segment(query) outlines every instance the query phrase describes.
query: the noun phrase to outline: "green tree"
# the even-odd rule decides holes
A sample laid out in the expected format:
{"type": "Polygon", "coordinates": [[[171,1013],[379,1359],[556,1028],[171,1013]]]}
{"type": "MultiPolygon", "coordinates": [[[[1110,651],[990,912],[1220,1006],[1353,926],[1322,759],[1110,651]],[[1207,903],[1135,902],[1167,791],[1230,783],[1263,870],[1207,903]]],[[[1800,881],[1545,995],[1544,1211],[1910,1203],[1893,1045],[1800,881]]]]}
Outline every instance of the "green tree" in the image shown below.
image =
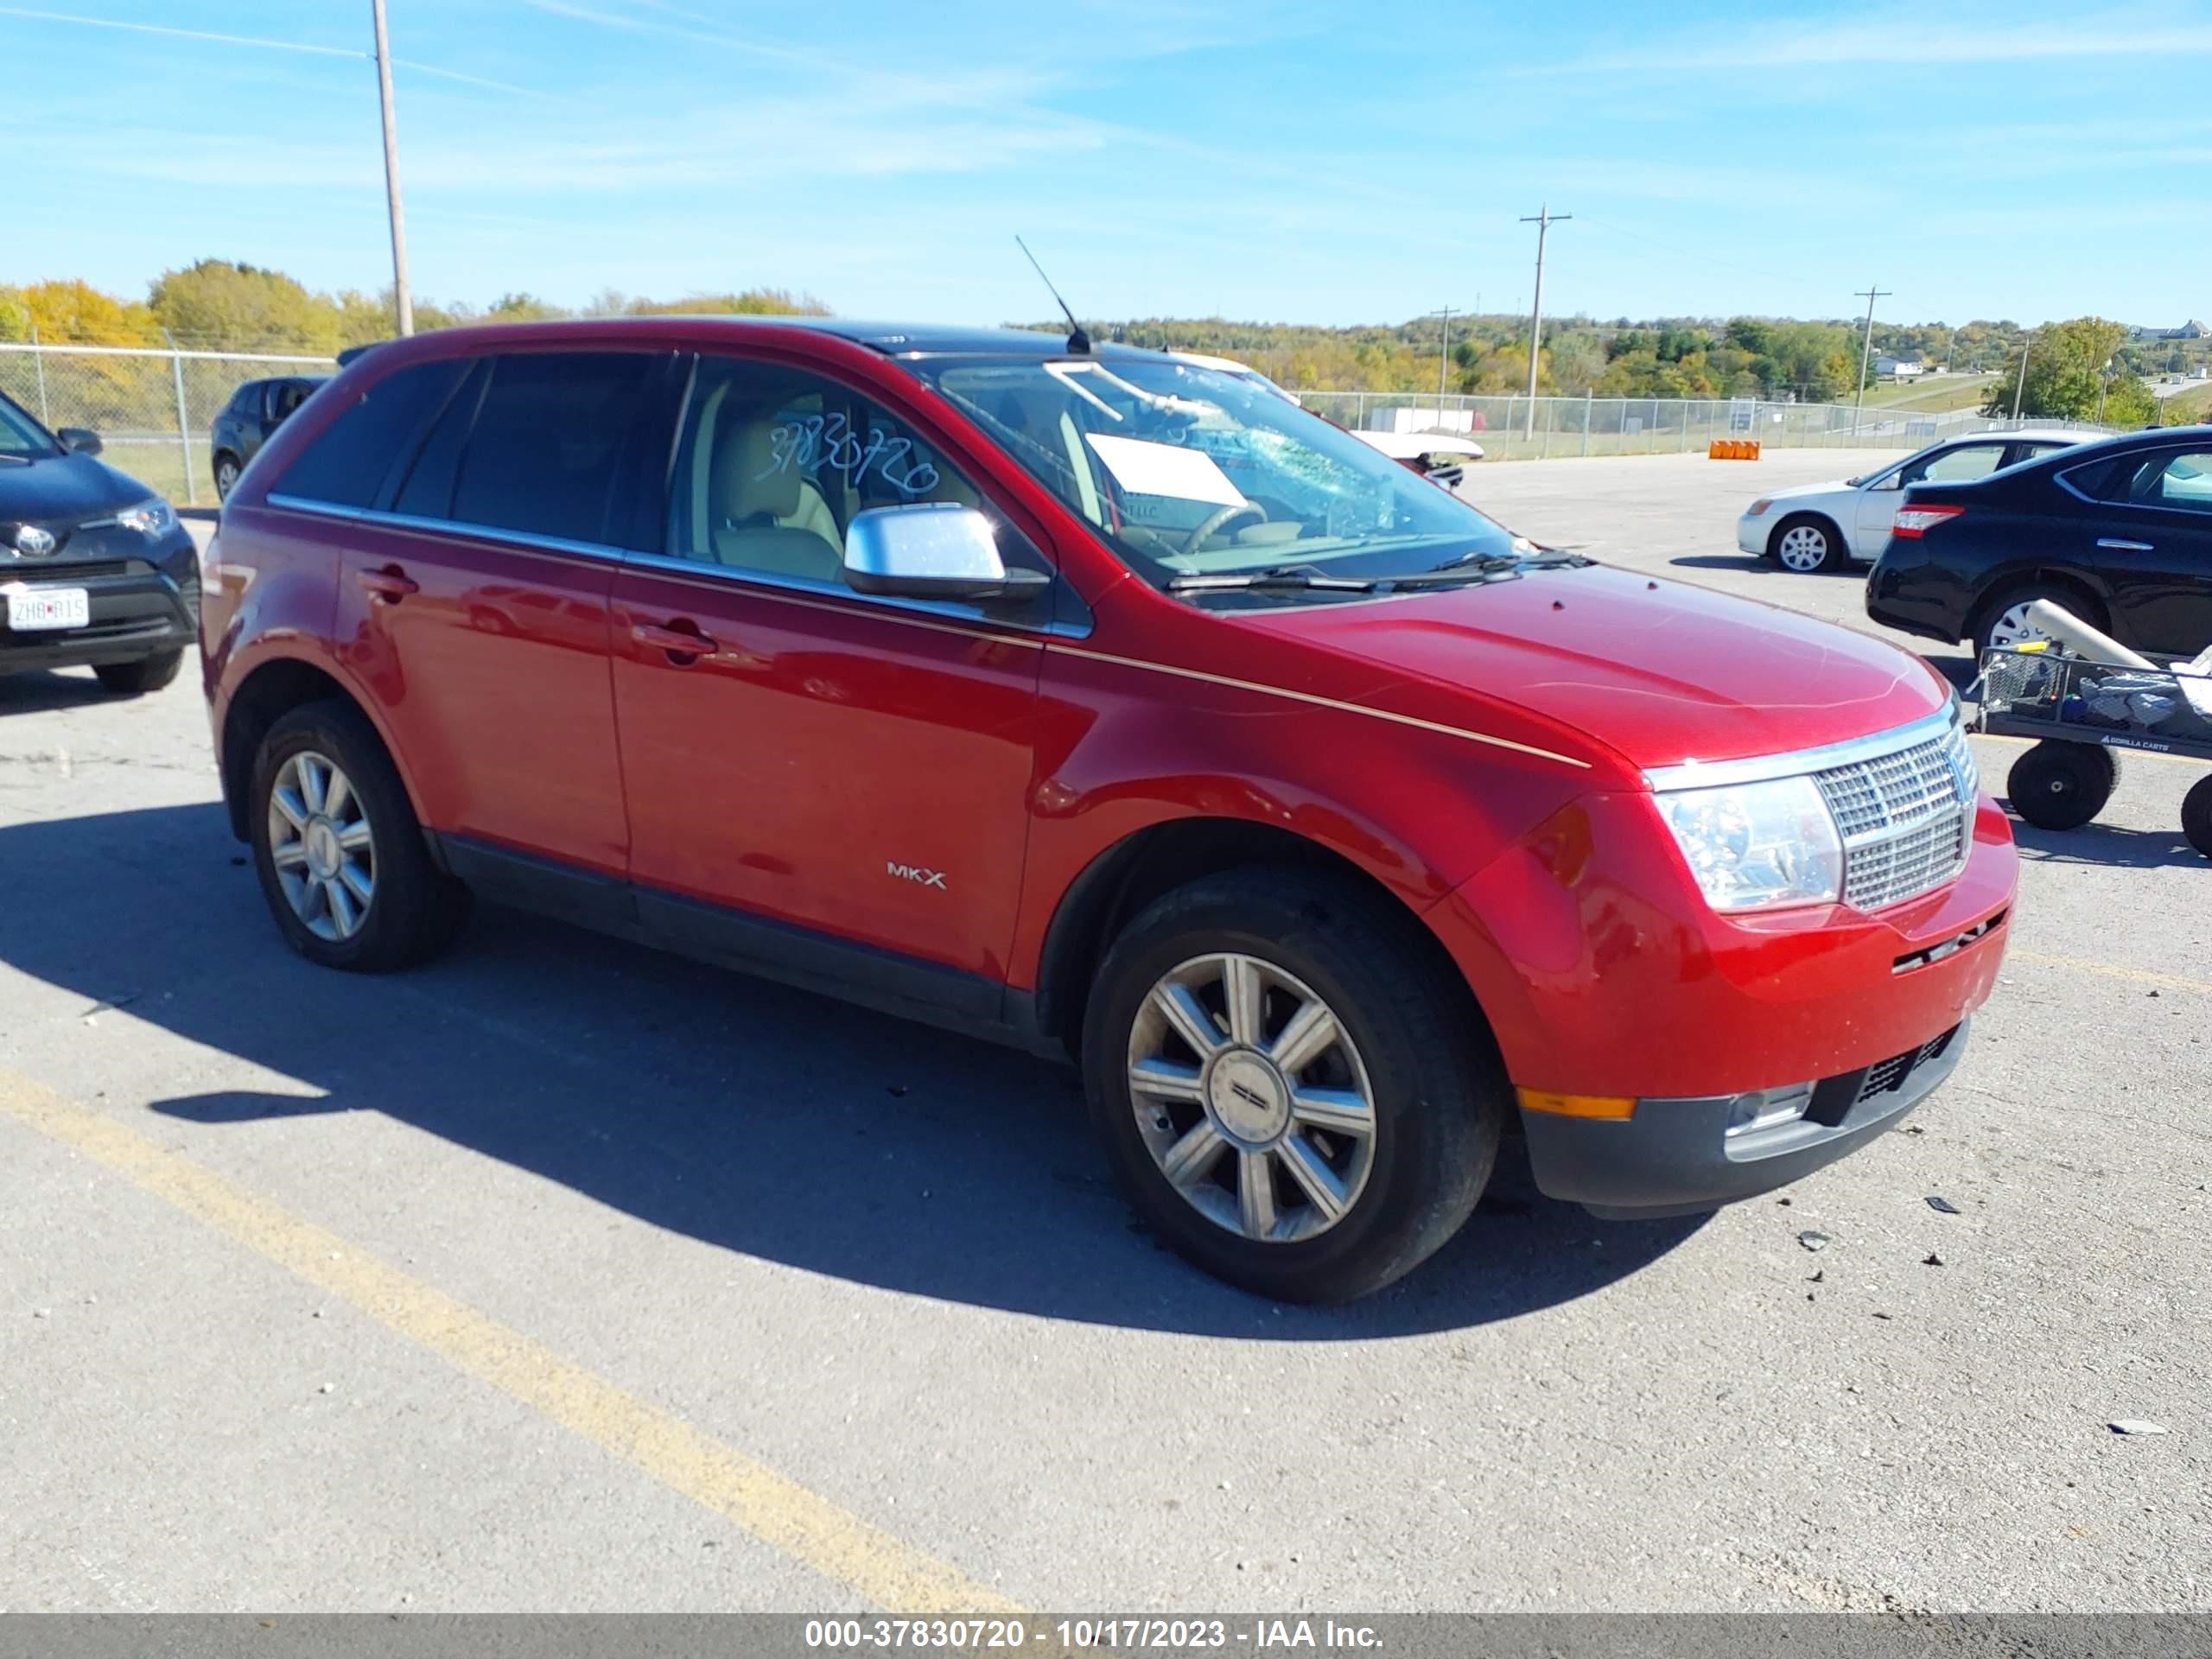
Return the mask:
{"type": "Polygon", "coordinates": [[[30,309],[20,289],[0,283],[0,340],[16,342],[28,340],[30,323],[30,309]]]}
{"type": "Polygon", "coordinates": [[[2101,318],[2084,317],[2045,326],[2011,353],[2002,373],[1991,388],[1982,412],[1993,416],[2010,416],[2017,387],[2019,414],[2029,418],[2094,420],[2102,392],[2108,420],[2113,417],[2112,393],[2119,391],[2123,409],[2136,410],[2138,392],[2146,403],[2149,396],[2139,378],[2124,371],[2114,374],[2111,388],[2105,384],[2108,368],[2126,335],[2122,325],[2101,318]],[[2025,380],[2021,379],[2021,351],[2026,352],[2025,380]]]}

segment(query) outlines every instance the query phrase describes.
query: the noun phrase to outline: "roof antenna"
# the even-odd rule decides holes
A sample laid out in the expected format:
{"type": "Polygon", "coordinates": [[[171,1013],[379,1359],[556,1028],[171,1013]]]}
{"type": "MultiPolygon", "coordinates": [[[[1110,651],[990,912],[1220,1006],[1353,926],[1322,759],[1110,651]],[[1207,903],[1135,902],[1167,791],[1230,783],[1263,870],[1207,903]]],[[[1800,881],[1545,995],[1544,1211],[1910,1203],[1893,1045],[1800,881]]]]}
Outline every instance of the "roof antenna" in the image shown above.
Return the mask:
{"type": "Polygon", "coordinates": [[[1088,354],[1093,350],[1091,340],[1020,236],[1016,234],[1014,239],[1061,309],[1071,327],[1066,348],[1073,353],[1088,354]]]}

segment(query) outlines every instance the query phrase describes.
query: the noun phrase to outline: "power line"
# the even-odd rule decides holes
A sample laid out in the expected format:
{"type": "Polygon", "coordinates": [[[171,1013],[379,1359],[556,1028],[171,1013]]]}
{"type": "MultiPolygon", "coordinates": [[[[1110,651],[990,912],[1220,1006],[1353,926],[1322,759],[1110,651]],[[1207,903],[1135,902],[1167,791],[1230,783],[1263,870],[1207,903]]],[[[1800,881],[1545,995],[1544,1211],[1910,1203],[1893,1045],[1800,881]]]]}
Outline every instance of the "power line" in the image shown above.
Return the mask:
{"type": "MultiPolygon", "coordinates": [[[[37,21],[304,54],[365,60],[374,55],[360,49],[268,37],[252,36],[0,4],[0,16],[37,21]]],[[[530,97],[547,96],[532,89],[420,61],[394,58],[393,66],[451,81],[530,97]]]]}

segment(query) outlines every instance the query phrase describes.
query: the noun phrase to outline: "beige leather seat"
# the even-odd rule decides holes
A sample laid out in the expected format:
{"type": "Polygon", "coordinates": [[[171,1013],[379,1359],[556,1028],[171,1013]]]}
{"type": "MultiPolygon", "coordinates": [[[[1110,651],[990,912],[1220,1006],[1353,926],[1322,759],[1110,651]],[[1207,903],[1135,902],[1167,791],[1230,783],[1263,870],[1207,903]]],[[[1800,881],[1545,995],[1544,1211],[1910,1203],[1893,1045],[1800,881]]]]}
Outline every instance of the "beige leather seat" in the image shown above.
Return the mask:
{"type": "Polygon", "coordinates": [[[841,576],[842,539],[834,517],[819,490],[805,477],[776,442],[777,423],[767,419],[736,422],[717,436],[709,505],[713,555],[721,564],[772,574],[836,582],[841,576]]]}

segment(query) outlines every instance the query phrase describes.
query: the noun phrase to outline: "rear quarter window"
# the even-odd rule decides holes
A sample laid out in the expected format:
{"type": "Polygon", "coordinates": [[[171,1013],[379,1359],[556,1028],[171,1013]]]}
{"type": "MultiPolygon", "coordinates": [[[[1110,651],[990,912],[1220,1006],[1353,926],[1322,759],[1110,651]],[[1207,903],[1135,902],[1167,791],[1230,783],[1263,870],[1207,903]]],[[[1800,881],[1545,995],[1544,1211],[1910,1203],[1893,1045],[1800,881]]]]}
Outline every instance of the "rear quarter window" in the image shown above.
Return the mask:
{"type": "Polygon", "coordinates": [[[461,359],[409,365],[378,382],[319,434],[288,465],[270,492],[321,504],[365,508],[376,505],[389,475],[401,457],[412,453],[416,438],[442,408],[468,364],[461,359]]]}

